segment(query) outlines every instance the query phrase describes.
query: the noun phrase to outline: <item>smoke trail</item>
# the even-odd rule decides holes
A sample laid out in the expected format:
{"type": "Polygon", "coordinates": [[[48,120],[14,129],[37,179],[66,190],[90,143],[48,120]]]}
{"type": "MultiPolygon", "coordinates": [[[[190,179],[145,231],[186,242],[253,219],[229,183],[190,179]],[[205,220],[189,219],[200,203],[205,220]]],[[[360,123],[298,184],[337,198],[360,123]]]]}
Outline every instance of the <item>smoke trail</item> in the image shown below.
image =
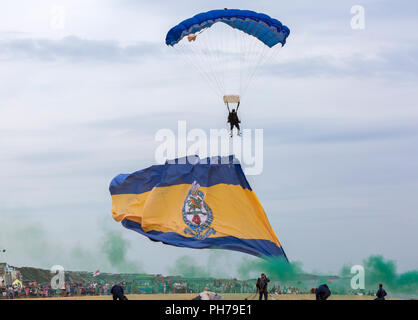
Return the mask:
{"type": "MultiPolygon", "coordinates": [[[[351,272],[351,266],[347,264],[343,266],[338,276],[315,275],[309,274],[303,271],[301,262],[294,262],[288,263],[284,260],[280,258],[269,258],[267,259],[258,259],[256,260],[244,259],[238,268],[238,273],[242,279],[247,279],[252,276],[254,277],[255,272],[267,274],[271,280],[276,280],[283,284],[292,285],[296,284],[301,288],[307,288],[321,284],[327,284],[330,288],[332,292],[341,294],[350,292],[353,293],[358,292],[351,288],[351,279],[353,275],[351,272]]],[[[381,256],[377,255],[373,255],[363,261],[363,265],[365,270],[366,290],[368,291],[377,289],[380,282],[390,292],[397,293],[418,295],[418,270],[413,270],[400,274],[397,273],[396,262],[392,260],[386,260],[381,256]]],[[[260,276],[257,273],[256,277],[260,276]]]]}
{"type": "Polygon", "coordinates": [[[65,260],[65,257],[58,242],[51,239],[47,231],[41,226],[34,223],[19,223],[15,221],[2,221],[2,228],[0,234],[0,241],[2,245],[8,249],[3,255],[2,253],[1,259],[10,263],[11,261],[22,265],[26,265],[29,263],[36,263],[36,266],[52,266],[51,260],[55,262],[55,264],[65,260]]]}
{"type": "Polygon", "coordinates": [[[300,281],[301,277],[304,273],[302,269],[302,264],[299,262],[292,262],[288,263],[285,259],[281,258],[267,258],[265,259],[259,259],[255,260],[245,259],[240,265],[238,269],[238,273],[240,278],[245,279],[254,276],[255,272],[261,273],[262,272],[268,274],[270,278],[275,280],[282,281],[300,281]]]}
{"type": "Polygon", "coordinates": [[[418,270],[412,270],[401,274],[397,274],[396,262],[392,260],[386,260],[380,255],[374,255],[364,260],[364,265],[366,277],[366,288],[376,288],[380,282],[391,291],[397,293],[409,293],[418,294],[418,270]]]}
{"type": "Polygon", "coordinates": [[[193,258],[186,256],[184,256],[177,259],[174,266],[169,268],[168,269],[169,274],[172,275],[179,275],[188,278],[199,278],[204,277],[209,275],[203,266],[199,266],[193,258]]]}
{"type": "MultiPolygon", "coordinates": [[[[54,237],[45,227],[40,224],[27,222],[25,223],[20,223],[13,221],[2,221],[2,230],[0,233],[0,243],[7,248],[7,252],[1,254],[0,259],[16,266],[29,266],[49,269],[52,266],[58,264],[63,266],[66,270],[94,271],[98,269],[104,271],[119,272],[117,273],[126,272],[138,273],[143,272],[142,263],[135,261],[130,261],[127,257],[129,247],[129,243],[122,237],[122,231],[110,231],[104,226],[100,227],[101,238],[97,239],[97,244],[93,242],[87,243],[80,241],[79,244],[71,245],[67,244],[65,239],[54,237]]],[[[70,236],[74,239],[74,234],[70,236]]]]}
{"type": "Polygon", "coordinates": [[[105,254],[113,270],[117,270],[117,272],[123,272],[138,273],[142,272],[142,267],[139,262],[129,261],[126,256],[130,245],[122,236],[120,232],[110,231],[105,233],[103,243],[101,248],[101,252],[105,254]]]}
{"type": "Polygon", "coordinates": [[[196,260],[191,257],[187,256],[182,256],[176,260],[174,266],[167,268],[169,275],[180,275],[184,277],[193,278],[202,278],[204,277],[209,278],[231,278],[231,270],[233,274],[234,268],[234,263],[228,260],[228,254],[223,252],[217,251],[211,251],[206,261],[201,261],[200,265],[196,260]]]}

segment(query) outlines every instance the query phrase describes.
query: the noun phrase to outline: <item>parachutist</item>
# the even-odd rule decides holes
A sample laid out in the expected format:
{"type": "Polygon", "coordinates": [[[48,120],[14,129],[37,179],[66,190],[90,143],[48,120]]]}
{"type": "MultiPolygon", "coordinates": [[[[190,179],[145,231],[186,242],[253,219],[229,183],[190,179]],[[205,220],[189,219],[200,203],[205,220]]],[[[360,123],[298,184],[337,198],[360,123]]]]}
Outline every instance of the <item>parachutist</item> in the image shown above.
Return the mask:
{"type": "Polygon", "coordinates": [[[229,113],[227,122],[230,123],[230,135],[232,138],[233,134],[233,128],[236,127],[238,131],[236,135],[241,136],[240,131],[240,127],[239,123],[241,123],[241,121],[239,119],[237,114],[239,106],[240,106],[240,102],[238,102],[237,107],[237,109],[232,109],[232,111],[230,111],[228,102],[227,104],[226,102],[228,110],[229,113]]]}

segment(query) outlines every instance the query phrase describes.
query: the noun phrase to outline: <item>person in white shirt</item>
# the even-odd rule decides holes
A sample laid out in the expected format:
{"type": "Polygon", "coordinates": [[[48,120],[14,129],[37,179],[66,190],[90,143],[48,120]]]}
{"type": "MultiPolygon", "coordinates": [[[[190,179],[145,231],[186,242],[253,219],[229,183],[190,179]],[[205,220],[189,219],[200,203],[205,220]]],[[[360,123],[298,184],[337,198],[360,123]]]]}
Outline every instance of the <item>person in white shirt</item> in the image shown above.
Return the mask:
{"type": "Polygon", "coordinates": [[[199,294],[201,300],[222,300],[223,298],[221,296],[214,292],[211,292],[207,289],[209,288],[205,288],[203,292],[199,294]]]}

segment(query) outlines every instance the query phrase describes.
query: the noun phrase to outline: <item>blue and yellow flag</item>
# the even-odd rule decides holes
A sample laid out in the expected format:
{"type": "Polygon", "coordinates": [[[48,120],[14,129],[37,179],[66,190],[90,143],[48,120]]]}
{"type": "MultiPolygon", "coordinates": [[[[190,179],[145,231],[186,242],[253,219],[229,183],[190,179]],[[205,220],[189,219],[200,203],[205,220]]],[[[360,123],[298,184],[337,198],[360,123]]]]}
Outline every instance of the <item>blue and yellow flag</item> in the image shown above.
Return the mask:
{"type": "Polygon", "coordinates": [[[283,249],[275,234],[257,197],[251,188],[238,161],[232,156],[224,158],[217,157],[200,160],[196,156],[191,162],[190,157],[177,159],[163,165],[155,165],[131,174],[120,174],[113,179],[109,187],[113,204],[112,211],[114,219],[122,222],[123,226],[146,236],[152,240],[175,246],[195,248],[219,248],[239,251],[258,256],[281,256],[287,259],[283,249]]]}

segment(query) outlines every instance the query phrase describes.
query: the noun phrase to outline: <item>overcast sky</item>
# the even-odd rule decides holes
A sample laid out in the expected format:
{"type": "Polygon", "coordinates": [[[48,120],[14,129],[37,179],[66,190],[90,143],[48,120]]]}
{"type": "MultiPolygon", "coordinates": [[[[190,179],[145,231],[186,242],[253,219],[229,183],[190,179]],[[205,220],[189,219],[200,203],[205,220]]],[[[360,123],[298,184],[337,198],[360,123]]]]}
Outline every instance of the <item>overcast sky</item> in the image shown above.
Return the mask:
{"type": "MultiPolygon", "coordinates": [[[[336,272],[346,263],[359,263],[370,254],[382,254],[387,258],[396,260],[401,271],[418,267],[418,108],[418,22],[416,15],[418,4],[412,1],[284,1],[172,1],[84,0],[60,1],[2,0],[0,6],[0,217],[1,221],[0,246],[8,249],[6,260],[13,264],[48,268],[57,263],[69,269],[111,268],[96,258],[86,264],[72,257],[76,250],[88,256],[99,250],[106,232],[120,232],[129,244],[128,258],[137,261],[144,272],[164,274],[177,259],[187,255],[205,262],[213,258],[209,251],[177,248],[152,242],[112,221],[108,184],[118,173],[129,173],[154,164],[155,134],[161,128],[177,129],[177,120],[186,120],[190,128],[225,128],[225,110],[220,100],[209,91],[207,83],[165,45],[165,35],[170,28],[182,20],[200,12],[224,7],[257,10],[277,18],[292,30],[287,43],[278,57],[264,67],[252,85],[240,110],[244,127],[264,129],[264,169],[262,174],[248,178],[289,258],[301,262],[307,271],[336,272]],[[351,29],[351,7],[358,4],[365,8],[365,30],[351,29]],[[65,20],[62,29],[51,21],[56,6],[65,9],[65,20]]],[[[240,261],[245,254],[223,251],[224,261],[240,261]]]]}

